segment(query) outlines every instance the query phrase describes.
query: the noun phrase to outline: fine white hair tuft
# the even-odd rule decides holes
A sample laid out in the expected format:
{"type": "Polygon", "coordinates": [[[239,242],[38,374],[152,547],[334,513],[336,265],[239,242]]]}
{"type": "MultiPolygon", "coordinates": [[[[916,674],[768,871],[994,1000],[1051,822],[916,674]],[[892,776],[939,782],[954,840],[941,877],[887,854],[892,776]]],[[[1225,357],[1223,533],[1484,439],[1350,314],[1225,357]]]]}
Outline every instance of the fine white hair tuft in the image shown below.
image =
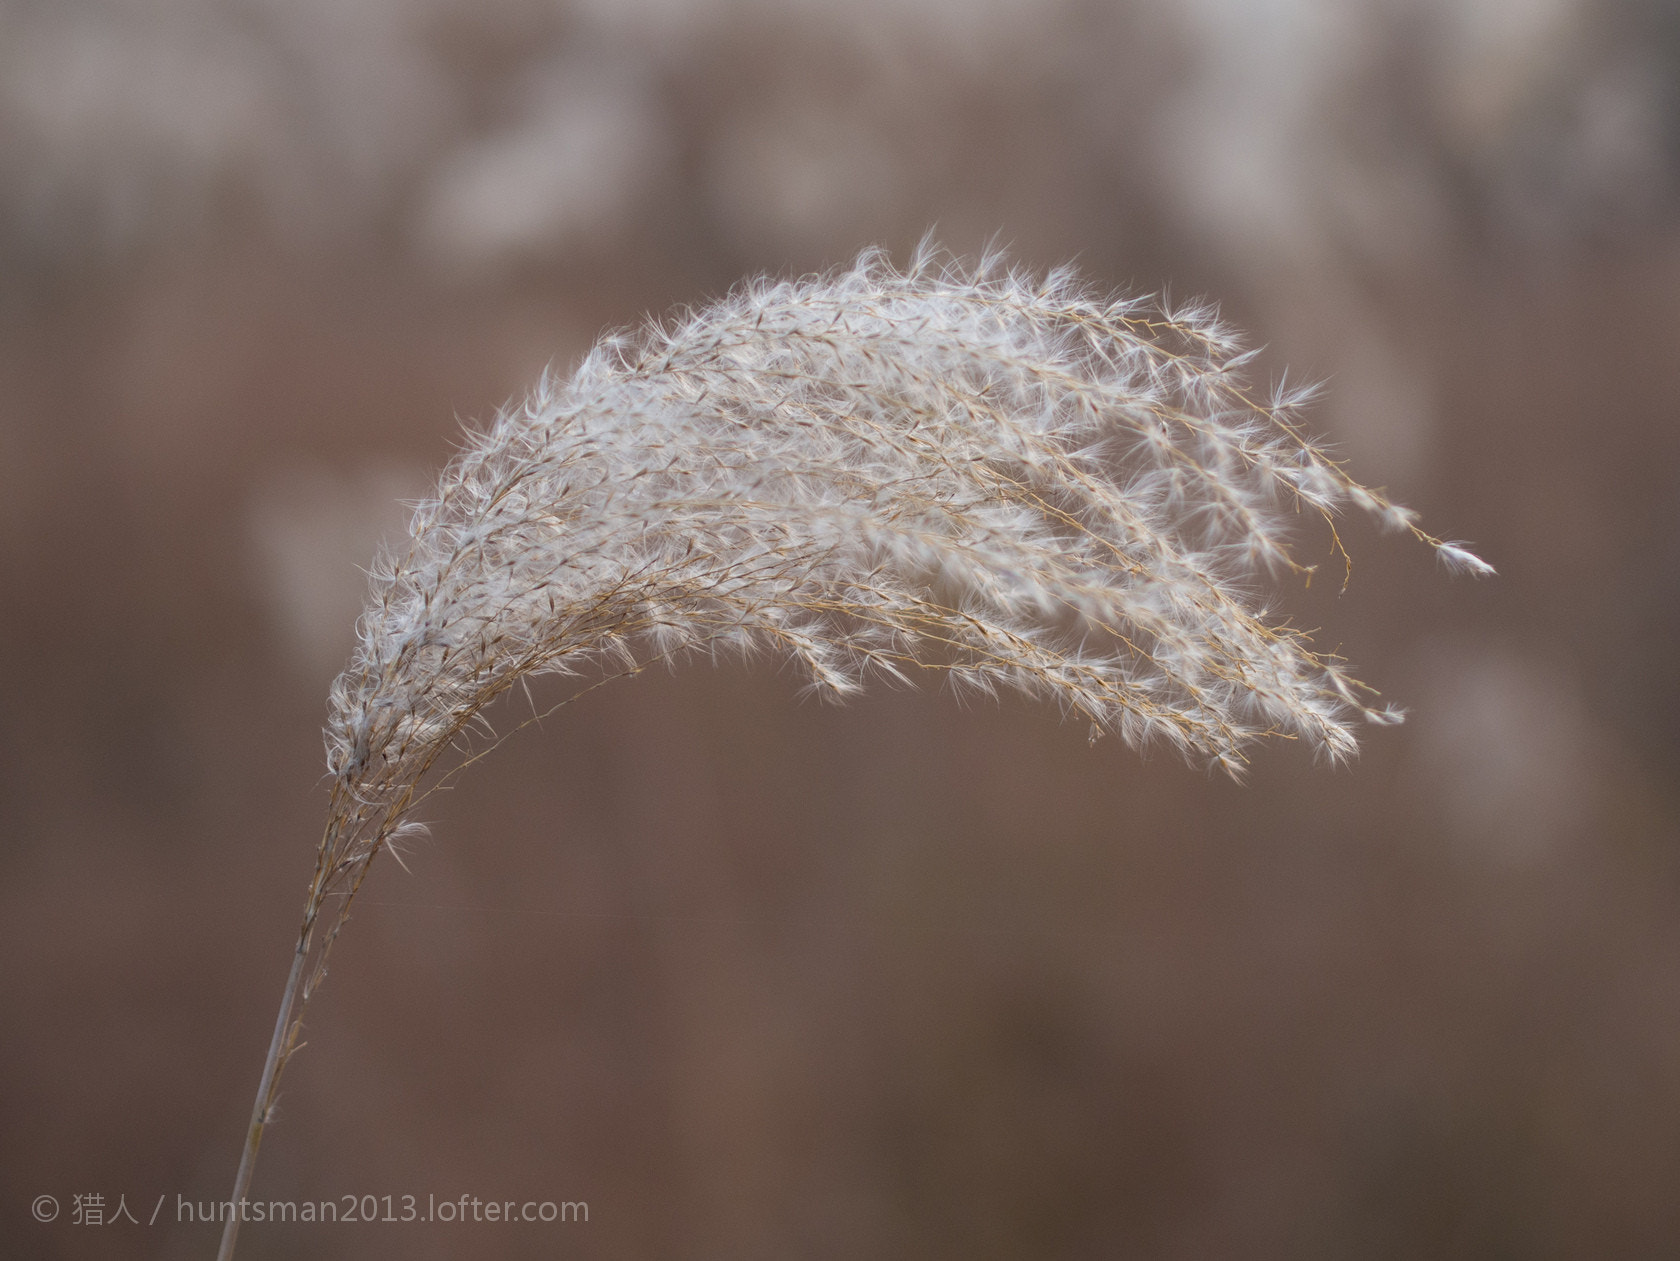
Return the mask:
{"type": "Polygon", "coordinates": [[[700,652],[768,650],[799,663],[817,691],[844,696],[872,671],[898,677],[929,668],[982,692],[1007,687],[1042,696],[1134,745],[1163,742],[1193,758],[1239,767],[1246,745],[1263,734],[1293,735],[1334,760],[1355,752],[1354,722],[1375,716],[1341,668],[1257,608],[1250,591],[1257,578],[1296,571],[1278,509],[1303,505],[1326,517],[1350,505],[1425,539],[1454,570],[1488,571],[1468,550],[1421,533],[1409,512],[1355,482],[1299,429],[1296,410],[1312,391],[1282,390],[1259,402],[1240,375],[1249,356],[1210,310],[1095,297],[1066,268],[1041,277],[1009,269],[994,257],[968,269],[925,247],[904,272],[873,251],[840,273],[790,282],[754,281],[717,304],[599,343],[569,379],[546,378],[526,403],[474,437],[415,515],[409,549],[379,566],[355,661],[333,688],[328,765],[352,798],[377,813],[502,691],[524,676],[700,652]]]}

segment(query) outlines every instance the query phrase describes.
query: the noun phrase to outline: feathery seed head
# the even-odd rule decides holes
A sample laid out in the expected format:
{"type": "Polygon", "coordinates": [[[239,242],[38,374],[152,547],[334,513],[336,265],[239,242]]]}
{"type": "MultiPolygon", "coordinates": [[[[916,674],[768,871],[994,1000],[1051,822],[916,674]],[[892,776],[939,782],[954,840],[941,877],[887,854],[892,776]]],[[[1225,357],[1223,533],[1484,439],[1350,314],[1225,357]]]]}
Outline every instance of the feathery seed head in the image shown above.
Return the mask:
{"type": "Polygon", "coordinates": [[[1342,667],[1258,608],[1249,589],[1256,576],[1303,572],[1285,544],[1281,507],[1304,505],[1327,517],[1350,505],[1421,538],[1455,571],[1492,572],[1464,547],[1422,533],[1410,512],[1356,483],[1297,427],[1296,413],[1313,391],[1282,388],[1262,403],[1241,377],[1250,356],[1210,309],[1095,297],[1066,268],[1037,279],[990,257],[967,270],[928,247],[903,272],[872,251],[846,271],[797,281],[753,281],[714,305],[599,342],[568,380],[546,376],[529,399],[474,438],[415,513],[408,552],[380,565],[354,662],[334,686],[327,738],[343,861],[376,848],[411,805],[417,780],[490,701],[525,675],[627,669],[690,652],[767,652],[798,662],[817,691],[842,697],[872,671],[898,678],[929,668],[982,693],[1005,687],[1044,697],[1135,746],[1156,741],[1237,772],[1247,744],[1268,734],[1295,736],[1334,761],[1356,752],[1355,722],[1398,717],[1369,707],[1342,667]]]}

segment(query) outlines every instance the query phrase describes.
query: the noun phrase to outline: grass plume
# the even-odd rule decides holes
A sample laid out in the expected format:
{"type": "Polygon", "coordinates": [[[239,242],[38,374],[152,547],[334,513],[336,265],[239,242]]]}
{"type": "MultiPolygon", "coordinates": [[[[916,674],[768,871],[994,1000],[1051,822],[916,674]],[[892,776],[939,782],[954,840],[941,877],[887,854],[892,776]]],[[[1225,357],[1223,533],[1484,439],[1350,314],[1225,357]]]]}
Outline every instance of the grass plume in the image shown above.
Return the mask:
{"type": "MultiPolygon", "coordinates": [[[[333,686],[326,735],[332,799],[234,1194],[240,1201],[308,1000],[372,861],[413,827],[413,808],[492,701],[527,676],[549,673],[596,681],[696,653],[768,654],[797,664],[816,692],[844,697],[873,674],[903,679],[934,670],[962,688],[1036,695],[1133,746],[1160,744],[1238,774],[1250,744],[1270,734],[1295,738],[1334,762],[1354,755],[1358,723],[1398,717],[1257,602],[1260,582],[1306,571],[1289,552],[1284,511],[1360,509],[1419,538],[1455,570],[1492,572],[1468,550],[1422,532],[1408,511],[1352,480],[1298,424],[1305,392],[1259,398],[1243,379],[1250,357],[1210,310],[1094,296],[1067,270],[1027,275],[992,257],[967,268],[926,247],[903,272],[872,251],[847,270],[794,282],[750,282],[719,303],[598,343],[569,379],[546,378],[529,400],[473,436],[414,515],[408,548],[378,562],[354,660],[333,686]]],[[[220,1255],[232,1256],[234,1218],[220,1255]]]]}

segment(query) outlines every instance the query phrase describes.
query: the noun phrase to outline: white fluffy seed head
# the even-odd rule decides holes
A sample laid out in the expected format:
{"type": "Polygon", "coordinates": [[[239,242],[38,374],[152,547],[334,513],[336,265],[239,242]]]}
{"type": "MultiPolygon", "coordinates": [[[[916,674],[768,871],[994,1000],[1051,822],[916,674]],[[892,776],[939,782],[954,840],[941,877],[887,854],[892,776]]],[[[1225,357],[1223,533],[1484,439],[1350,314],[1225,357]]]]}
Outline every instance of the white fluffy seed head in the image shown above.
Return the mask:
{"type": "Polygon", "coordinates": [[[415,513],[409,550],[378,568],[356,658],[334,687],[327,738],[341,853],[329,865],[375,849],[412,803],[414,785],[491,700],[527,674],[639,668],[650,660],[701,652],[770,653],[798,663],[818,692],[845,696],[873,671],[898,678],[931,669],[982,693],[1010,688],[1043,697],[1134,746],[1156,741],[1236,772],[1251,741],[1272,734],[1296,737],[1334,761],[1354,754],[1356,722],[1396,717],[1368,707],[1342,667],[1260,611],[1251,592],[1258,576],[1301,572],[1286,544],[1282,510],[1305,506],[1326,517],[1350,505],[1419,536],[1453,569],[1492,572],[1467,550],[1420,532],[1408,512],[1355,482],[1298,428],[1295,413],[1310,392],[1281,390],[1262,402],[1240,375],[1249,356],[1210,310],[1095,297],[1066,270],[1035,278],[990,259],[967,269],[926,248],[904,272],[873,251],[837,274],[791,282],[755,281],[715,304],[598,344],[568,380],[552,377],[470,442],[415,513]]]}

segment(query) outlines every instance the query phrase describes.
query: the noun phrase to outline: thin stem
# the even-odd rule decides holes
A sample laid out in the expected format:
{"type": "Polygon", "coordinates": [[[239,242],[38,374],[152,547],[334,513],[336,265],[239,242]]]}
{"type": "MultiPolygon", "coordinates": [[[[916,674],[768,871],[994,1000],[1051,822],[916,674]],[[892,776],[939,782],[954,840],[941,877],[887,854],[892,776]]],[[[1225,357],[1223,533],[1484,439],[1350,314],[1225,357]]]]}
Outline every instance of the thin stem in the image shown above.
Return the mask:
{"type": "Polygon", "coordinates": [[[241,1206],[250,1186],[257,1152],[272,1103],[272,1097],[291,1022],[291,1017],[309,946],[311,921],[300,933],[298,943],[284,992],[258,1090],[246,1141],[229,1204],[229,1209],[216,1261],[231,1261],[241,1219],[241,1206]]]}

